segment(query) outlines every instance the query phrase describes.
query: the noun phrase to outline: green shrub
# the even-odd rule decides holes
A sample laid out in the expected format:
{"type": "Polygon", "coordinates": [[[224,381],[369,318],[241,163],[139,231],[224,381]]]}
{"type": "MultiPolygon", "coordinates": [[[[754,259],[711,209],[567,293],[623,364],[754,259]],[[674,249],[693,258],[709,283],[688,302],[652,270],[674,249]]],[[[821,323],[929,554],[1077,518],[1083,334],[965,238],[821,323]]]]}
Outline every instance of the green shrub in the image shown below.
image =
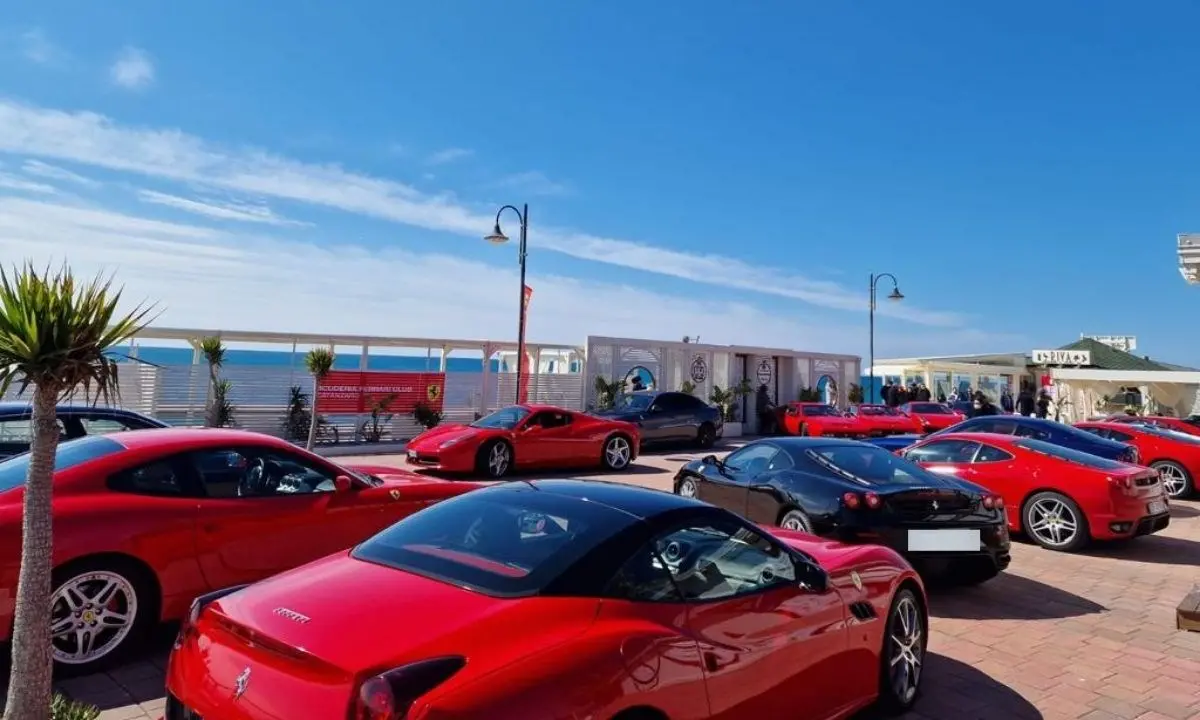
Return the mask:
{"type": "Polygon", "coordinates": [[[75,701],[60,694],[56,694],[52,699],[50,716],[51,720],[96,720],[100,714],[100,710],[96,707],[75,701]]]}

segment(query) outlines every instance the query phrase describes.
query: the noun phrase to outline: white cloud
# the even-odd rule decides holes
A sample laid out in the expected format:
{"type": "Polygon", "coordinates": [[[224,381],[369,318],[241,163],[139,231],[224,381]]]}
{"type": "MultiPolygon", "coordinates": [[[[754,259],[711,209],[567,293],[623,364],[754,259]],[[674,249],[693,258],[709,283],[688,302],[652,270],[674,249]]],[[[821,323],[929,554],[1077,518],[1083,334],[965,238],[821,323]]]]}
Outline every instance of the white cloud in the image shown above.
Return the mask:
{"type": "MultiPolygon", "coordinates": [[[[159,325],[209,329],[510,340],[515,334],[518,277],[512,270],[441,254],[419,254],[395,250],[375,251],[352,245],[299,243],[251,235],[234,235],[203,226],[173,223],[81,206],[0,197],[0,257],[44,263],[68,260],[77,273],[115,272],[130,301],[150,300],[162,304],[159,325]]],[[[864,323],[827,325],[807,324],[742,303],[664,294],[637,287],[533,273],[528,282],[536,291],[530,308],[529,333],[530,341],[582,345],[584,334],[669,339],[699,332],[706,342],[853,352],[865,345],[864,323]]],[[[947,331],[936,337],[887,328],[879,333],[879,345],[893,355],[995,348],[1006,339],[975,331],[947,331]]]]}
{"type": "Polygon", "coordinates": [[[446,164],[469,157],[474,154],[472,150],[460,148],[450,148],[431,154],[426,162],[431,165],[441,165],[446,164]]]}
{"type": "Polygon", "coordinates": [[[22,55],[29,61],[42,65],[57,65],[66,59],[66,53],[48,38],[40,28],[34,28],[22,33],[19,38],[19,45],[22,55]]]}
{"type": "Polygon", "coordinates": [[[48,179],[69,182],[89,187],[95,187],[100,184],[94,180],[60,167],[35,160],[26,160],[22,166],[22,171],[26,174],[48,179]]]}
{"type": "Polygon", "coordinates": [[[110,76],[113,82],[124,88],[132,90],[141,90],[152,84],[155,78],[155,68],[152,61],[145,51],[134,47],[126,47],[120,53],[110,69],[110,76]]]}
{"type": "Polygon", "coordinates": [[[232,220],[281,226],[290,225],[295,226],[306,224],[280,217],[265,205],[255,205],[207,200],[203,201],[190,199],[155,191],[143,189],[137,192],[140,201],[174,208],[184,211],[217,219],[232,220]]]}
{"type": "MultiPolygon", "coordinates": [[[[99,114],[38,108],[0,99],[0,151],[56,159],[253,195],[312,204],[431,230],[449,232],[476,240],[492,226],[495,209],[471,206],[443,196],[432,196],[396,181],[350,172],[339,166],[305,163],[261,151],[232,151],[179,131],[122,126],[99,114]]],[[[774,265],[756,265],[718,254],[699,254],[532,223],[529,240],[535,250],[556,252],[577,258],[722,287],[800,301],[817,306],[863,313],[866,303],[864,291],[826,280],[813,279],[774,265]]],[[[880,304],[878,314],[932,326],[955,327],[967,322],[959,313],[927,310],[908,302],[880,304]]],[[[810,246],[820,239],[807,239],[810,246]]]]}
{"type": "Polygon", "coordinates": [[[552,180],[540,171],[528,171],[507,176],[494,183],[498,187],[503,187],[534,196],[555,196],[569,194],[570,188],[566,185],[552,180]]]}
{"type": "Polygon", "coordinates": [[[7,173],[0,173],[0,189],[21,192],[44,194],[56,194],[58,189],[48,184],[30,181],[7,173]]]}

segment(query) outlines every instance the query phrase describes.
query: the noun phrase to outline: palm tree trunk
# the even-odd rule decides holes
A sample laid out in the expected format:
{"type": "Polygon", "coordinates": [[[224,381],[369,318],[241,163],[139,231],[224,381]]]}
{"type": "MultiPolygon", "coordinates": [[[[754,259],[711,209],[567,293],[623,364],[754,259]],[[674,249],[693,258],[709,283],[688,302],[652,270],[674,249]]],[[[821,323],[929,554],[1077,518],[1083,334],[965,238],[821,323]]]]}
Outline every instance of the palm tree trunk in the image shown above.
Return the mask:
{"type": "Polygon", "coordinates": [[[306,445],[306,449],[310,451],[314,448],[316,433],[319,422],[319,416],[317,412],[317,399],[319,392],[320,379],[314,378],[314,389],[312,407],[312,411],[310,414],[310,426],[306,445]]]}
{"type": "Polygon", "coordinates": [[[59,437],[56,415],[57,388],[40,386],[35,387],[32,414],[33,431],[30,462],[24,496],[22,547],[12,644],[12,666],[4,716],[5,720],[40,720],[48,717],[52,694],[52,653],[50,627],[52,584],[52,494],[55,458],[59,437]]]}
{"type": "Polygon", "coordinates": [[[217,427],[217,417],[216,388],[218,380],[216,369],[210,362],[209,367],[209,379],[205,417],[205,427],[217,427]]]}

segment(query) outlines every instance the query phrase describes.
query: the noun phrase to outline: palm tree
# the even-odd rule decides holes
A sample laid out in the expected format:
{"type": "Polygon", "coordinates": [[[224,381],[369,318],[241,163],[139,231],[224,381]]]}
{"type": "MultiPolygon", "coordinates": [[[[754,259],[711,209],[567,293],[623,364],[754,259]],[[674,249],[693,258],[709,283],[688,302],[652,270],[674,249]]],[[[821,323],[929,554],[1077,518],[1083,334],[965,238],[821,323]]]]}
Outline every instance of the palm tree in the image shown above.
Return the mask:
{"type": "Polygon", "coordinates": [[[0,267],[0,395],[16,384],[20,395],[33,386],[31,458],[23,496],[24,525],[12,644],[12,667],[4,716],[6,720],[49,717],[52,699],[51,605],[52,589],[52,494],[55,458],[59,437],[56,403],[81,389],[85,396],[106,400],[119,393],[117,361],[110,356],[111,349],[129,339],[147,325],[153,308],[141,304],[128,314],[118,314],[122,291],[112,287],[112,279],[100,276],[87,283],[77,282],[69,268],[39,271],[31,264],[7,272],[0,267]]]}
{"type": "Polygon", "coordinates": [[[320,418],[317,412],[317,400],[321,383],[331,370],[336,358],[331,348],[314,348],[307,353],[305,360],[306,367],[314,379],[313,409],[311,416],[310,424],[306,448],[311,451],[315,442],[316,433],[320,418]]]}
{"type": "Polygon", "coordinates": [[[219,336],[211,336],[202,339],[199,348],[207,363],[209,374],[209,381],[207,393],[205,420],[205,427],[220,427],[220,407],[218,401],[218,393],[219,373],[224,363],[226,350],[219,336]]]}

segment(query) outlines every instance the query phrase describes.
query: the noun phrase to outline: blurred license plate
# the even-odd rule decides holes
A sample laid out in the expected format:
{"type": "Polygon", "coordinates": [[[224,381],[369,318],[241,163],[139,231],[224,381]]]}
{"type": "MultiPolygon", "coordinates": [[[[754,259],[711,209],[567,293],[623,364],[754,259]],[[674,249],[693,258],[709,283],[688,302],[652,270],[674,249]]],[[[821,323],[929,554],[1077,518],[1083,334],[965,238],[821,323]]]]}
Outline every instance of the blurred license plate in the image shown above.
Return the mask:
{"type": "Polygon", "coordinates": [[[407,452],[407,460],[414,462],[417,460],[417,453],[411,450],[407,452]]]}
{"type": "Polygon", "coordinates": [[[1154,515],[1163,513],[1167,511],[1167,506],[1165,502],[1160,500],[1154,500],[1147,504],[1147,510],[1150,515],[1154,515]]]}
{"type": "Polygon", "coordinates": [[[981,544],[980,531],[976,529],[963,529],[956,528],[952,529],[917,530],[912,528],[908,532],[908,550],[914,552],[976,552],[980,550],[981,544]]]}

